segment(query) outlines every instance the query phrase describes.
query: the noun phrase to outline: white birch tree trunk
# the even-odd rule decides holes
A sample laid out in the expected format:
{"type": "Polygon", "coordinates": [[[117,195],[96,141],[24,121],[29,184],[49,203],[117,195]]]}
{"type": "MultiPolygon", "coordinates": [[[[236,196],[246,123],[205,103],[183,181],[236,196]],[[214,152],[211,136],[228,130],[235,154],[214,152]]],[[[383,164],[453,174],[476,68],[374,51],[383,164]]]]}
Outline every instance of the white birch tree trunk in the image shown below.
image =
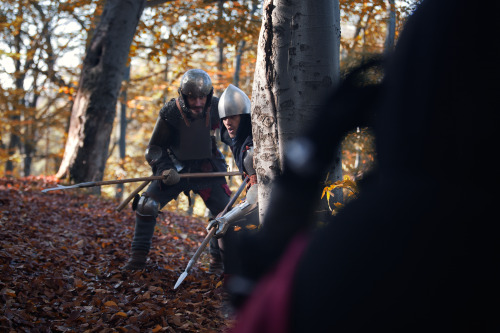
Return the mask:
{"type": "Polygon", "coordinates": [[[255,161],[259,185],[259,205],[261,221],[267,208],[273,179],[281,172],[287,143],[309,125],[316,115],[314,111],[325,99],[327,94],[331,93],[339,78],[340,13],[338,0],[318,0],[312,1],[290,0],[266,0],[263,7],[263,20],[259,39],[257,59],[252,95],[252,119],[255,150],[255,161]]]}

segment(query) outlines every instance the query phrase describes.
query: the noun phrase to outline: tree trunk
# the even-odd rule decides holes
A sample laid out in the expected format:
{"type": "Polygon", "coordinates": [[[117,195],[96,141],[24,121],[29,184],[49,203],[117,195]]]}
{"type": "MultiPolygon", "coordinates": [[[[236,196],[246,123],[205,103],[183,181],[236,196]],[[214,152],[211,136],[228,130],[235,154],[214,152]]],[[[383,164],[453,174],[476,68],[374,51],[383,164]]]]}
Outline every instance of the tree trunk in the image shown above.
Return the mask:
{"type": "MultiPolygon", "coordinates": [[[[8,146],[7,150],[9,158],[6,162],[5,169],[5,176],[8,177],[12,177],[14,174],[14,161],[13,163],[12,157],[15,153],[16,149],[20,146],[20,136],[13,132],[11,132],[8,146]]],[[[14,116],[15,117],[10,117],[10,119],[13,123],[18,122],[20,121],[20,117],[14,116]]]]}
{"type": "MultiPolygon", "coordinates": [[[[14,163],[12,158],[15,153],[16,149],[19,149],[21,145],[21,139],[20,135],[21,111],[24,110],[25,102],[25,97],[23,96],[19,98],[17,105],[15,105],[8,120],[11,122],[11,129],[7,153],[9,157],[5,166],[5,175],[9,177],[14,175],[14,163]]],[[[15,86],[18,91],[22,91],[26,74],[25,70],[23,74],[23,69],[28,68],[27,65],[23,68],[20,57],[15,60],[15,71],[17,75],[15,81],[15,86]]],[[[22,42],[21,39],[21,31],[14,38],[14,46],[16,53],[20,54],[22,42]]],[[[26,64],[31,65],[31,59],[27,59],[26,64]]],[[[22,11],[21,7],[20,11],[22,11]]]]}
{"type": "MultiPolygon", "coordinates": [[[[241,40],[238,44],[234,62],[234,67],[233,84],[237,87],[239,87],[240,75],[241,69],[241,65],[242,57],[246,47],[246,42],[245,40],[241,40]]],[[[252,2],[251,7],[252,5],[248,20],[250,21],[252,18],[254,14],[257,9],[257,4],[254,2],[252,2]]]]}
{"type": "Polygon", "coordinates": [[[233,84],[237,87],[239,87],[240,74],[241,70],[241,61],[246,44],[246,40],[243,40],[238,43],[238,46],[234,62],[234,67],[233,84]]]}
{"type": "MultiPolygon", "coordinates": [[[[261,220],[267,208],[273,179],[281,173],[287,143],[301,132],[311,123],[315,116],[314,110],[324,102],[327,94],[331,93],[339,78],[340,13],[338,1],[321,0],[317,1],[300,1],[266,0],[263,9],[263,21],[259,39],[257,60],[252,95],[252,117],[256,167],[259,184],[259,205],[261,220]]],[[[342,172],[340,166],[337,171],[342,172]]]]}
{"type": "Polygon", "coordinates": [[[107,0],[101,18],[86,54],[80,79],[79,87],[72,110],[70,126],[63,159],[56,177],[61,178],[69,172],[69,178],[75,182],[94,181],[102,180],[108,153],[108,147],[116,111],[116,104],[130,48],[137,26],[145,5],[145,0],[107,0]]]}
{"type": "MultiPolygon", "coordinates": [[[[28,108],[25,113],[25,117],[24,136],[23,144],[24,152],[24,170],[23,175],[26,177],[31,175],[32,164],[36,151],[36,146],[38,133],[36,122],[37,121],[35,113],[36,111],[36,107],[39,96],[36,92],[28,108]]],[[[35,83],[33,91],[37,91],[36,85],[35,83]]],[[[36,75],[34,81],[36,83],[36,75]]]]}
{"type": "MultiPolygon", "coordinates": [[[[125,165],[126,149],[126,135],[127,119],[126,115],[127,105],[127,90],[125,86],[121,93],[120,103],[119,132],[119,151],[120,165],[123,169],[125,165]]],[[[115,198],[119,201],[121,201],[123,197],[124,188],[125,188],[123,183],[117,185],[115,198]]],[[[127,66],[125,71],[124,80],[128,83],[130,80],[130,66],[127,66]]]]}
{"type": "MultiPolygon", "coordinates": [[[[216,75],[216,79],[219,84],[223,81],[223,76],[222,74],[224,70],[224,39],[221,37],[217,37],[217,48],[218,52],[217,57],[218,58],[217,63],[218,74],[216,75]]],[[[218,19],[221,23],[223,19],[223,7],[225,0],[218,0],[218,19]]],[[[222,92],[218,93],[221,94],[222,92]]]]}
{"type": "Polygon", "coordinates": [[[395,37],[396,25],[396,11],[395,0],[389,0],[390,9],[389,10],[389,17],[387,23],[387,33],[384,48],[386,53],[392,50],[394,46],[395,37]]]}

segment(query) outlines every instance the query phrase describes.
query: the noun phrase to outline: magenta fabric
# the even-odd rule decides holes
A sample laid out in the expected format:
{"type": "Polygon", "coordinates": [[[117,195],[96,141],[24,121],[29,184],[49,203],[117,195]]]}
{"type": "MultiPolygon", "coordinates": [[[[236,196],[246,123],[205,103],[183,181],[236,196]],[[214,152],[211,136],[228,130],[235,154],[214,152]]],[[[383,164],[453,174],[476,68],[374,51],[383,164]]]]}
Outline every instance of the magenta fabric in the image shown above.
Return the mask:
{"type": "Polygon", "coordinates": [[[291,293],[294,275],[298,263],[305,249],[308,242],[308,237],[304,234],[298,234],[290,243],[276,268],[260,281],[250,298],[238,314],[235,326],[229,333],[284,333],[289,332],[289,316],[291,297],[291,293]]]}
{"type": "Polygon", "coordinates": [[[208,188],[204,189],[198,190],[198,193],[202,199],[204,201],[208,200],[211,194],[211,188],[208,188]]]}

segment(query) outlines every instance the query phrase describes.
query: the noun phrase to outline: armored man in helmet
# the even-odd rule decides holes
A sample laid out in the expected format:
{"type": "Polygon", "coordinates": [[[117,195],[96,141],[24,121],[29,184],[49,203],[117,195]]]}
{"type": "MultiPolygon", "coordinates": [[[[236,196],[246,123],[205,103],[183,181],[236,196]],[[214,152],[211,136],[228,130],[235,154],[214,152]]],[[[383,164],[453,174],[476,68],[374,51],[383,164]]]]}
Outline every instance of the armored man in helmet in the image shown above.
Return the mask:
{"type": "MultiPolygon", "coordinates": [[[[213,89],[210,77],[205,71],[198,69],[191,69],[182,76],[178,99],[172,99],[161,109],[145,154],[146,159],[155,175],[165,175],[164,180],[152,182],[145,193],[132,204],[136,214],[135,232],[132,243],[132,254],[124,269],[137,270],[144,268],[151,245],[157,217],[159,210],[182,192],[192,191],[200,195],[210,212],[215,216],[225,208],[231,193],[224,177],[208,178],[180,178],[178,173],[209,172],[222,172],[228,169],[223,155],[217,148],[213,131],[220,126],[220,120],[218,114],[218,98],[213,96],[213,89]]],[[[210,273],[222,273],[223,267],[216,239],[210,245],[210,273]]]]}
{"type": "Polygon", "coordinates": [[[221,140],[225,143],[230,146],[232,152],[237,166],[240,171],[249,176],[250,182],[250,186],[256,183],[256,173],[253,166],[253,141],[251,119],[250,111],[251,107],[250,99],[242,90],[231,84],[230,83],[221,96],[218,107],[220,118],[223,126],[221,126],[221,140]]]}
{"type": "Polygon", "coordinates": [[[253,164],[253,141],[250,111],[251,107],[249,99],[245,93],[235,86],[230,84],[219,99],[218,109],[221,120],[221,140],[230,146],[234,158],[240,172],[244,173],[244,178],[248,177],[246,199],[234,207],[227,213],[211,222],[208,228],[215,227],[219,228],[214,236],[219,239],[219,245],[224,264],[225,282],[229,283],[233,276],[238,275],[242,269],[238,245],[245,233],[254,232],[250,225],[257,226],[259,222],[257,197],[258,195],[256,174],[253,164]]]}

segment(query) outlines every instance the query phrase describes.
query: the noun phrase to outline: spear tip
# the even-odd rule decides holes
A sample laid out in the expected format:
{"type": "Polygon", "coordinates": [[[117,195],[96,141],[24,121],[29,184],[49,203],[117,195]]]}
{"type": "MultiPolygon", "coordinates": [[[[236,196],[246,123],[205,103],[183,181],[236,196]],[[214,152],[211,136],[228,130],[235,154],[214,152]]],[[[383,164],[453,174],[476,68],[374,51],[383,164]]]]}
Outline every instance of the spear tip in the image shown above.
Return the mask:
{"type": "Polygon", "coordinates": [[[187,276],[188,275],[187,271],[184,271],[178,279],[173,289],[174,289],[174,290],[178,288],[178,287],[183,281],[187,276]]]}

